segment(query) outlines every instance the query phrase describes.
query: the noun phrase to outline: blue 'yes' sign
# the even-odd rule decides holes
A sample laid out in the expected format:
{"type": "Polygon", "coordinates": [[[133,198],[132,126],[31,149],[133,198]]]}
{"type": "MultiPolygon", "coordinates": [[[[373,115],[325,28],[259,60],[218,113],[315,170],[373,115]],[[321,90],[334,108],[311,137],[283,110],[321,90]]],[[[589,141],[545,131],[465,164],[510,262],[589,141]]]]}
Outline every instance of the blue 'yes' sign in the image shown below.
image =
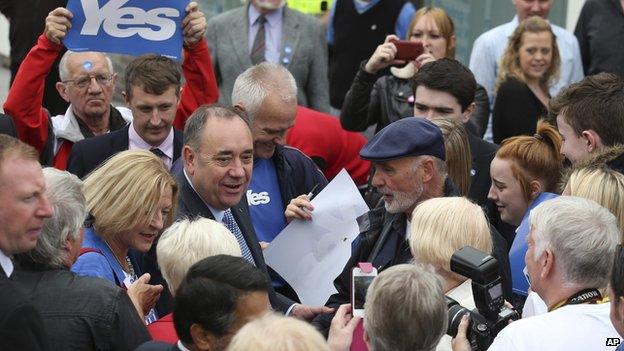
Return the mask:
{"type": "Polygon", "coordinates": [[[176,59],[180,58],[183,41],[181,26],[188,0],[69,0],[67,6],[74,16],[72,20],[72,27],[68,32],[64,40],[64,45],[69,49],[75,51],[97,51],[138,55],[146,53],[155,53],[176,59]]]}

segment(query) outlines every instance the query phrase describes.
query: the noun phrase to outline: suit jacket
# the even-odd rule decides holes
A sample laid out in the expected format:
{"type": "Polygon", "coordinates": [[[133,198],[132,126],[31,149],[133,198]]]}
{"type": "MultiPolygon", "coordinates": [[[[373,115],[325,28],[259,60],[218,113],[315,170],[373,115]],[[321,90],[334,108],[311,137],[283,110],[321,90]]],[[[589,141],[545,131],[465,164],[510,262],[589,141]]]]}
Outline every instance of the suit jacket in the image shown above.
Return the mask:
{"type": "MultiPolygon", "coordinates": [[[[269,279],[267,268],[250,216],[246,198],[244,195],[240,202],[230,209],[236,222],[244,236],[246,242],[250,250],[257,267],[267,274],[267,279],[269,279]]],[[[190,185],[182,171],[178,171],[176,175],[179,187],[179,200],[177,216],[190,218],[199,217],[209,218],[214,220],[214,216],[204,202],[190,185]]],[[[294,302],[291,300],[277,293],[276,294],[272,287],[269,296],[270,301],[273,308],[285,313],[294,302]]]]}
{"type": "Polygon", "coordinates": [[[6,351],[29,350],[49,350],[48,343],[41,317],[38,311],[28,301],[25,297],[26,293],[15,285],[6,275],[4,271],[0,268],[0,343],[1,349],[6,351]]]}
{"type": "Polygon", "coordinates": [[[481,206],[485,206],[487,202],[487,195],[491,186],[490,165],[498,149],[497,145],[488,142],[476,136],[472,132],[468,132],[468,138],[472,159],[471,180],[471,184],[468,197],[473,200],[481,206]]]}
{"type": "MultiPolygon", "coordinates": [[[[327,68],[327,45],[325,39],[325,33],[321,23],[317,19],[294,10],[284,7],[281,40],[281,51],[279,63],[286,67],[294,77],[298,87],[298,94],[297,99],[299,104],[323,112],[329,112],[329,88],[327,68]]],[[[212,18],[208,23],[206,34],[220,90],[220,103],[231,104],[231,95],[235,79],[248,68],[252,66],[249,50],[249,42],[248,7],[244,6],[229,11],[212,18]]]]}
{"type": "MultiPolygon", "coordinates": [[[[124,128],[102,135],[91,138],[84,139],[74,144],[68,162],[67,170],[81,178],[87,175],[110,157],[121,151],[129,150],[129,138],[128,133],[130,125],[124,128]]],[[[174,150],[172,163],[180,157],[183,144],[183,133],[174,128],[174,150]]]]}

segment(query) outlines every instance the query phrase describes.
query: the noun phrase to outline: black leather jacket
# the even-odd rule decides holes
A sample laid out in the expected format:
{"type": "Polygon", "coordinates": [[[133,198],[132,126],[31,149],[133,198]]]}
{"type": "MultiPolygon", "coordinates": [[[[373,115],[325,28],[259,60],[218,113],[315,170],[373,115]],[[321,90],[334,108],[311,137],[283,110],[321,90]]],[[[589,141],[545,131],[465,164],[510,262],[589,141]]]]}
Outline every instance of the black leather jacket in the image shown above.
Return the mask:
{"type": "MultiPolygon", "coordinates": [[[[364,131],[370,126],[376,124],[376,132],[396,120],[414,115],[413,110],[413,104],[408,101],[409,97],[413,95],[413,89],[410,80],[401,79],[391,75],[387,75],[380,77],[376,74],[370,74],[364,70],[365,60],[361,65],[351,86],[345,98],[340,117],[341,125],[345,130],[354,131],[364,131]]],[[[476,109],[473,113],[467,128],[476,135],[482,138],[486,130],[490,112],[490,107],[487,92],[482,86],[478,85],[475,95],[476,109]]]]}

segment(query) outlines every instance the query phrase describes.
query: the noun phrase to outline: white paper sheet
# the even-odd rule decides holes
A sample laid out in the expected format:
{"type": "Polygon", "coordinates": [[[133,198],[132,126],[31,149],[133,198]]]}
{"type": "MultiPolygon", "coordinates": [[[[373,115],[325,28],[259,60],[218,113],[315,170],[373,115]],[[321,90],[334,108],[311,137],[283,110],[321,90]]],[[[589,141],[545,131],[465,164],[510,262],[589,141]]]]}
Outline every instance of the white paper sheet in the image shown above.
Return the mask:
{"type": "Polygon", "coordinates": [[[311,221],[294,220],[275,238],[264,252],[265,261],[288,282],[297,293],[303,304],[316,306],[324,305],[330,295],[336,292],[332,282],[342,271],[351,254],[351,244],[359,232],[356,218],[369,210],[354,183],[344,168],[312,201],[314,208],[311,221]]]}

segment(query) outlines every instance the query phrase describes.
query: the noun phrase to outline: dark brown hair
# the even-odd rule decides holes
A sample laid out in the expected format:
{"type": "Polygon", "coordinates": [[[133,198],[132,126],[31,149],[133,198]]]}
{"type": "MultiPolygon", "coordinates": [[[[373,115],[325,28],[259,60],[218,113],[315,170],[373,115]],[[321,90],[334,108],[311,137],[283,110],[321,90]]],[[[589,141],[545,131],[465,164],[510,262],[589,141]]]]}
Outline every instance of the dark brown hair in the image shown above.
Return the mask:
{"type": "Polygon", "coordinates": [[[549,102],[549,116],[554,121],[559,114],[571,126],[578,137],[586,130],[592,130],[597,133],[605,146],[612,146],[619,143],[624,143],[624,80],[616,75],[608,73],[602,73],[586,77],[581,81],[573,84],[563,90],[549,102]]]}
{"type": "Polygon", "coordinates": [[[179,65],[173,60],[163,56],[151,54],[141,56],[130,62],[125,71],[125,91],[128,98],[132,98],[132,87],[142,87],[144,91],[150,94],[160,95],[174,85],[176,93],[178,97],[181,84],[181,74],[179,65]]]}

